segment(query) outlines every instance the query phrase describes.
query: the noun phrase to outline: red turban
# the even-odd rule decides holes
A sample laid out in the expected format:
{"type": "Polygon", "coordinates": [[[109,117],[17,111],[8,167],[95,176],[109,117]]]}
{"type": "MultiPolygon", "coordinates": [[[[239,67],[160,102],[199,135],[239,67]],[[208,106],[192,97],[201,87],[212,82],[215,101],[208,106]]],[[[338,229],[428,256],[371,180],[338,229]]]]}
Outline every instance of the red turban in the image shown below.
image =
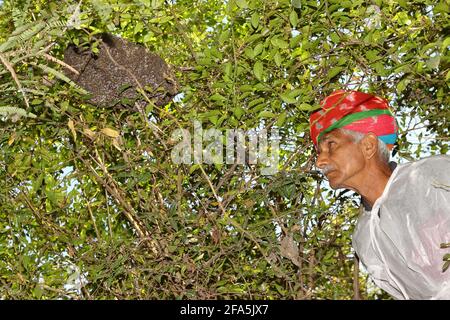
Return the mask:
{"type": "Polygon", "coordinates": [[[377,135],[379,139],[386,143],[391,150],[397,138],[398,126],[386,100],[376,96],[362,92],[338,90],[327,97],[321,102],[321,109],[311,114],[310,119],[310,131],[313,142],[316,146],[322,135],[335,129],[342,128],[362,133],[367,133],[372,132],[377,135]]]}

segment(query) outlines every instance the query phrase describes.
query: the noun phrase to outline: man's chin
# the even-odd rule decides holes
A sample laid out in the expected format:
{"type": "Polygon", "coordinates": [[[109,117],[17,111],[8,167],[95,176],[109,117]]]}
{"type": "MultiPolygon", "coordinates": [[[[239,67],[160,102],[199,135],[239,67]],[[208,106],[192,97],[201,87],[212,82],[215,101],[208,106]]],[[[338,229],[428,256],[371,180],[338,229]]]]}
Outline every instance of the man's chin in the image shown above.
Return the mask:
{"type": "Polygon", "coordinates": [[[343,187],[340,182],[335,179],[329,179],[328,181],[331,188],[334,189],[338,189],[343,188],[343,187]]]}
{"type": "Polygon", "coordinates": [[[332,189],[336,189],[334,190],[341,188],[339,186],[334,184],[330,182],[329,183],[329,184],[332,189]]]}

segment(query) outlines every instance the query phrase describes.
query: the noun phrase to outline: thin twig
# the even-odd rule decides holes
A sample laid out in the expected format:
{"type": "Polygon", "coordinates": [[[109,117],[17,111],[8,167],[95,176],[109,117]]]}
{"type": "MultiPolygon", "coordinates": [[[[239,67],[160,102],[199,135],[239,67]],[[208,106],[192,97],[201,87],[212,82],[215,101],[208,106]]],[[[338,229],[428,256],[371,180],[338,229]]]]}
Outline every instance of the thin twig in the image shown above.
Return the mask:
{"type": "Polygon", "coordinates": [[[13,78],[19,90],[23,96],[25,102],[27,107],[29,108],[30,107],[29,102],[27,96],[26,96],[21,84],[13,67],[5,57],[0,53],[0,60],[5,66],[8,70],[13,78]]]}
{"type": "Polygon", "coordinates": [[[354,294],[353,299],[356,300],[361,300],[360,288],[359,277],[359,259],[357,255],[355,253],[353,261],[354,262],[353,279],[353,288],[354,294]]]}
{"type": "Polygon", "coordinates": [[[63,61],[60,60],[55,57],[52,56],[47,53],[44,53],[43,56],[48,60],[56,63],[68,69],[72,72],[76,74],[78,76],[80,73],[75,69],[74,68],[63,61]]]}

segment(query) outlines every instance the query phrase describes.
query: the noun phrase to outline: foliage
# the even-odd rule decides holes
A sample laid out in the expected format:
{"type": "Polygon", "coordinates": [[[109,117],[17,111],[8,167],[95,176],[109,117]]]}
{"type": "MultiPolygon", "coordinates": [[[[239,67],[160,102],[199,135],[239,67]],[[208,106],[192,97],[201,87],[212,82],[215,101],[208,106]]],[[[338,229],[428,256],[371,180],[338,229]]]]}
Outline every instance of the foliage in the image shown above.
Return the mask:
{"type": "Polygon", "coordinates": [[[372,91],[389,99],[402,127],[397,153],[406,158],[422,156],[423,152],[442,153],[448,152],[448,89],[449,71],[448,1],[409,1],[229,0],[176,0],[99,0],[83,1],[5,0],[0,8],[0,87],[3,93],[0,99],[0,190],[0,297],[8,299],[165,299],[221,299],[225,298],[282,299],[350,299],[355,296],[354,283],[360,282],[362,298],[387,297],[369,289],[370,284],[363,274],[355,279],[351,235],[358,212],[356,199],[347,191],[332,192],[313,169],[314,153],[308,135],[308,116],[322,98],[337,88],[353,88],[372,91]],[[179,97],[162,108],[149,103],[146,107],[150,122],[142,114],[126,109],[96,107],[85,102],[85,92],[63,75],[62,52],[69,43],[91,43],[93,52],[97,51],[93,36],[106,31],[141,44],[163,57],[172,67],[181,86],[179,97]],[[275,176],[262,176],[258,165],[175,165],[170,158],[175,143],[170,135],[176,127],[192,130],[192,120],[201,119],[204,128],[251,130],[260,127],[278,127],[281,136],[280,169],[275,176]],[[421,139],[415,151],[407,135],[422,128],[421,139]]]}

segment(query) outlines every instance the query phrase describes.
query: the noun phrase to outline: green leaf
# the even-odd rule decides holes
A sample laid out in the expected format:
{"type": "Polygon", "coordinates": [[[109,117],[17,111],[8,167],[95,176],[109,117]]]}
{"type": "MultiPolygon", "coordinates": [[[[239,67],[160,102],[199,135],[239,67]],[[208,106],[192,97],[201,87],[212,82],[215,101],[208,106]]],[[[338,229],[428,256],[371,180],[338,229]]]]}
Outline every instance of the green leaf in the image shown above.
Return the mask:
{"type": "Polygon", "coordinates": [[[437,69],[439,67],[440,61],[440,55],[436,55],[438,56],[431,57],[431,58],[427,60],[426,64],[428,68],[433,69],[437,69]]]}
{"type": "Polygon", "coordinates": [[[450,266],[450,261],[446,261],[443,266],[442,271],[443,272],[447,271],[450,266]]]}
{"type": "Polygon", "coordinates": [[[446,37],[442,44],[441,49],[442,50],[446,50],[450,45],[450,37],[446,37]]]}
{"type": "Polygon", "coordinates": [[[382,76],[386,76],[387,74],[387,70],[386,70],[384,65],[380,62],[376,62],[373,66],[378,74],[382,76]]]}
{"type": "Polygon", "coordinates": [[[309,111],[311,111],[315,108],[313,107],[309,104],[305,103],[302,103],[296,107],[300,110],[309,111]]]}
{"type": "Polygon", "coordinates": [[[253,50],[253,56],[255,57],[260,54],[263,50],[264,49],[264,45],[262,43],[258,43],[260,44],[257,44],[253,50]]]}
{"type": "Polygon", "coordinates": [[[36,285],[33,290],[33,295],[38,299],[40,299],[41,298],[43,293],[42,290],[41,286],[40,284],[36,284],[36,285]]]}
{"type": "Polygon", "coordinates": [[[200,164],[195,164],[191,166],[189,170],[190,175],[191,174],[195,171],[200,168],[200,164]]]}
{"type": "Polygon", "coordinates": [[[301,42],[302,38],[301,35],[296,35],[295,37],[291,38],[290,43],[290,47],[293,48],[297,47],[297,45],[301,42]]]}
{"type": "Polygon", "coordinates": [[[398,21],[400,25],[409,25],[411,24],[411,20],[407,12],[403,11],[401,11],[395,15],[394,20],[396,20],[398,21]]]}
{"type": "Polygon", "coordinates": [[[210,95],[210,100],[213,101],[221,101],[226,100],[226,98],[218,93],[213,94],[211,97],[210,95]]]}
{"type": "Polygon", "coordinates": [[[284,112],[280,114],[275,124],[276,124],[276,126],[280,127],[284,124],[286,120],[287,114],[288,113],[284,112]]]}
{"type": "Polygon", "coordinates": [[[242,117],[243,114],[245,114],[245,110],[242,108],[240,107],[236,107],[232,109],[232,110],[234,114],[238,120],[242,117]]]}
{"type": "Polygon", "coordinates": [[[339,74],[344,68],[339,66],[335,67],[334,67],[328,72],[327,77],[330,80],[339,74]]]}
{"type": "Polygon", "coordinates": [[[404,9],[408,9],[408,4],[407,0],[397,0],[398,4],[404,9]]]}
{"type": "Polygon", "coordinates": [[[242,92],[246,92],[253,91],[253,86],[251,85],[241,85],[239,88],[240,91],[242,92]]]}
{"type": "Polygon", "coordinates": [[[263,65],[261,61],[257,61],[254,65],[253,71],[256,78],[261,81],[263,77],[263,65]]]}
{"type": "Polygon", "coordinates": [[[282,57],[280,53],[281,52],[277,52],[274,57],[274,60],[277,66],[280,67],[282,63],[282,57]]]}
{"type": "Polygon", "coordinates": [[[236,4],[241,8],[243,9],[248,8],[248,4],[246,0],[236,0],[236,4]]]}
{"type": "Polygon", "coordinates": [[[257,12],[256,12],[252,14],[251,19],[251,24],[254,29],[258,29],[257,28],[259,24],[260,16],[257,12]]]}
{"type": "Polygon", "coordinates": [[[44,173],[41,173],[35,181],[33,182],[32,187],[33,192],[36,192],[41,188],[44,177],[44,173]]]}
{"type": "Polygon", "coordinates": [[[31,101],[31,105],[38,105],[42,103],[44,101],[40,99],[34,99],[31,101]]]}
{"type": "Polygon", "coordinates": [[[288,48],[289,46],[288,42],[285,41],[285,40],[275,37],[271,39],[271,43],[276,47],[283,49],[288,48]]]}
{"type": "Polygon", "coordinates": [[[258,118],[271,118],[275,117],[275,114],[273,112],[267,111],[261,111],[258,116],[258,118]]]}
{"type": "Polygon", "coordinates": [[[260,104],[266,100],[263,98],[257,98],[259,99],[255,99],[249,102],[248,105],[250,108],[258,104],[260,104]]]}
{"type": "Polygon", "coordinates": [[[139,22],[136,23],[134,30],[134,34],[136,34],[140,32],[144,29],[144,27],[143,23],[139,21],[139,22]]]}
{"type": "Polygon", "coordinates": [[[297,102],[297,100],[296,98],[302,93],[302,89],[295,89],[291,90],[288,90],[286,91],[282,94],[280,96],[284,102],[289,103],[287,104],[292,104],[297,102]]]}
{"type": "Polygon", "coordinates": [[[400,81],[397,85],[397,92],[400,93],[405,90],[410,81],[409,79],[404,79],[400,81]]]}
{"type": "Polygon", "coordinates": [[[441,0],[434,8],[433,10],[435,14],[439,13],[448,14],[449,10],[449,6],[446,2],[441,0]]]}
{"type": "Polygon", "coordinates": [[[290,22],[293,27],[296,27],[298,23],[298,15],[295,10],[292,10],[289,16],[289,18],[290,22]]]}
{"type": "Polygon", "coordinates": [[[251,59],[255,58],[254,57],[254,50],[251,49],[253,48],[247,47],[244,51],[245,55],[251,59]]]}
{"type": "Polygon", "coordinates": [[[335,43],[340,43],[341,39],[340,38],[336,32],[334,32],[330,34],[330,37],[334,44],[335,43]]]}
{"type": "Polygon", "coordinates": [[[227,29],[225,30],[221,33],[220,33],[219,37],[219,41],[221,44],[230,39],[230,31],[231,30],[227,29]]]}
{"type": "Polygon", "coordinates": [[[301,9],[302,5],[302,0],[292,0],[291,3],[294,8],[301,9]]]}
{"type": "Polygon", "coordinates": [[[366,52],[366,56],[369,61],[372,62],[379,59],[381,58],[378,56],[378,51],[376,50],[370,50],[366,52]]]}
{"type": "Polygon", "coordinates": [[[298,101],[294,98],[296,97],[292,97],[287,94],[280,94],[281,99],[286,103],[289,104],[293,104],[297,102],[298,101]]]}

